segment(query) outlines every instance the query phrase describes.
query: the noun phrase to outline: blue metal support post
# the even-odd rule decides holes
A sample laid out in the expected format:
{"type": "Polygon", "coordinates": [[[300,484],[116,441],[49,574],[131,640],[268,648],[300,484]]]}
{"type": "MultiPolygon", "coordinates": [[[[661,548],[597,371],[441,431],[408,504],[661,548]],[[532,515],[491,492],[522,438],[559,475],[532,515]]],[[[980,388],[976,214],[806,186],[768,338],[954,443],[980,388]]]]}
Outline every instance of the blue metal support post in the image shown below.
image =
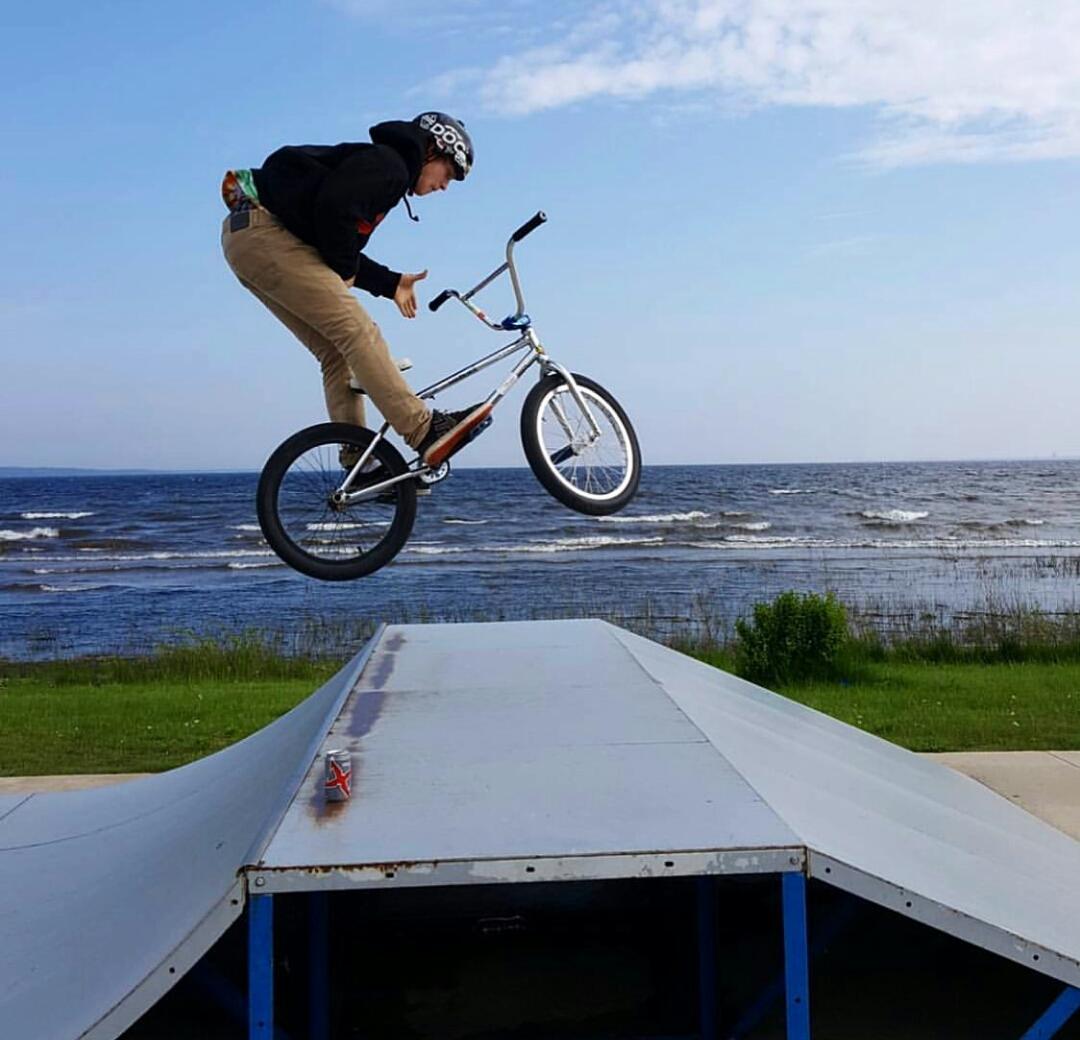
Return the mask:
{"type": "Polygon", "coordinates": [[[325,892],[314,892],[309,895],[309,949],[308,953],[309,967],[309,1040],[329,1040],[330,967],[329,948],[329,894],[325,892]]]}
{"type": "Polygon", "coordinates": [[[250,895],[248,901],[248,1032],[249,1040],[273,1040],[274,1035],[273,1008],[274,1003],[273,984],[273,897],[269,895],[250,895]]]}
{"type": "Polygon", "coordinates": [[[784,939],[787,1040],[810,1040],[807,907],[806,902],[806,878],[801,872],[782,873],[782,899],[784,939]]]}
{"type": "Polygon", "coordinates": [[[1080,989],[1068,985],[1047,1010],[1023,1035],[1022,1040],[1049,1040],[1056,1035],[1060,1029],[1080,1007],[1080,989]]]}
{"type": "Polygon", "coordinates": [[[717,921],[718,903],[715,877],[703,876],[697,879],[698,952],[699,996],[699,1023],[701,1040],[715,1040],[718,1035],[717,966],[717,921]]]}

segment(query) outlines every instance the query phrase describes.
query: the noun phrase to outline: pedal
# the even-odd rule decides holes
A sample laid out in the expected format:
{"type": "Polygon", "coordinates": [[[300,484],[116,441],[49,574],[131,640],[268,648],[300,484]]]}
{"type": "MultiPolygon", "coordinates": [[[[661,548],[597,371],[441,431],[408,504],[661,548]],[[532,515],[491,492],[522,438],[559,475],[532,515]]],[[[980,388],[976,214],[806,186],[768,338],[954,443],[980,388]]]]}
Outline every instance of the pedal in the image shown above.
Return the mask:
{"type": "MultiPolygon", "coordinates": [[[[433,470],[427,470],[420,473],[419,480],[424,487],[422,492],[430,494],[430,485],[443,481],[450,473],[451,469],[449,461],[445,461],[433,470]]],[[[417,493],[421,493],[420,488],[417,493]]]]}

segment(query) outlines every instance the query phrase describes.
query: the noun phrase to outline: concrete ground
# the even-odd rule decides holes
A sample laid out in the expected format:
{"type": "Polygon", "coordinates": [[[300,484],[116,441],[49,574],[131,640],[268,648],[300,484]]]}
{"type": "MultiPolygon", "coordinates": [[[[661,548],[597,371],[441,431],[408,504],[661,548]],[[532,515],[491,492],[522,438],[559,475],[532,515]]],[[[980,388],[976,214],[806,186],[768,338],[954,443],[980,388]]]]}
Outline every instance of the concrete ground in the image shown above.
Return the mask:
{"type": "Polygon", "coordinates": [[[1080,841],[1080,751],[1022,751],[1010,752],[945,753],[926,756],[965,774],[1019,805],[1034,815],[1080,841]]]}
{"type": "MultiPolygon", "coordinates": [[[[926,756],[969,776],[1024,808],[1047,823],[1080,840],[1080,751],[1022,751],[1018,752],[988,752],[932,754],[926,756]]],[[[94,775],[43,776],[24,778],[0,778],[0,795],[82,789],[131,780],[148,774],[108,774],[94,775]]]]}

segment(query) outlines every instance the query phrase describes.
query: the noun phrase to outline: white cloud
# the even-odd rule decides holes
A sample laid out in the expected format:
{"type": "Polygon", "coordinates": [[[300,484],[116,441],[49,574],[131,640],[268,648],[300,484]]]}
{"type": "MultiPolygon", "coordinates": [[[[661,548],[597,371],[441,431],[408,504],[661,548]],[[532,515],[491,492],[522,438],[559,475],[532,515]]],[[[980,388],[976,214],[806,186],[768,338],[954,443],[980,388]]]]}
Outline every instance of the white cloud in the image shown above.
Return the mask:
{"type": "Polygon", "coordinates": [[[776,106],[867,108],[879,118],[880,135],[858,153],[859,160],[886,167],[932,162],[1045,159],[1080,156],[1080,4],[1071,0],[779,0],[608,0],[590,5],[574,24],[555,31],[545,46],[525,48],[468,77],[488,110],[512,116],[603,98],[671,100],[691,94],[730,109],[776,106]]]}

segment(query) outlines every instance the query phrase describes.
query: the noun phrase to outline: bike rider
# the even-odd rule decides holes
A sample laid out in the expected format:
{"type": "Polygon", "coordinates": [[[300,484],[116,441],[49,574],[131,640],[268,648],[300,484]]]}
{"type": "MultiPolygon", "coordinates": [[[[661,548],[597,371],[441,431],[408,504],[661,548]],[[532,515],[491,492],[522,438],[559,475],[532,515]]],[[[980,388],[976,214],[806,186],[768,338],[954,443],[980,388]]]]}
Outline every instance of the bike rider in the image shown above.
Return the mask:
{"type": "MultiPolygon", "coordinates": [[[[371,143],[345,143],[334,146],[286,146],[272,153],[260,168],[227,171],[221,190],[230,212],[223,225],[222,244],[226,260],[239,280],[315,355],[321,365],[327,410],[331,421],[365,425],[363,396],[349,386],[352,376],[390,424],[428,465],[436,466],[463,444],[491,410],[478,405],[453,413],[430,409],[408,388],[377,325],[349,290],[352,286],[393,300],[403,317],[415,318],[417,307],[414,285],[428,275],[393,272],[364,254],[368,239],[389,211],[403,198],[414,221],[407,195],[421,196],[446,189],[451,180],[463,180],[474,163],[472,140],[461,123],[441,112],[427,112],[410,121],[387,121],[370,128],[371,143]]],[[[360,457],[359,448],[342,451],[342,465],[348,468],[360,457]]]]}

